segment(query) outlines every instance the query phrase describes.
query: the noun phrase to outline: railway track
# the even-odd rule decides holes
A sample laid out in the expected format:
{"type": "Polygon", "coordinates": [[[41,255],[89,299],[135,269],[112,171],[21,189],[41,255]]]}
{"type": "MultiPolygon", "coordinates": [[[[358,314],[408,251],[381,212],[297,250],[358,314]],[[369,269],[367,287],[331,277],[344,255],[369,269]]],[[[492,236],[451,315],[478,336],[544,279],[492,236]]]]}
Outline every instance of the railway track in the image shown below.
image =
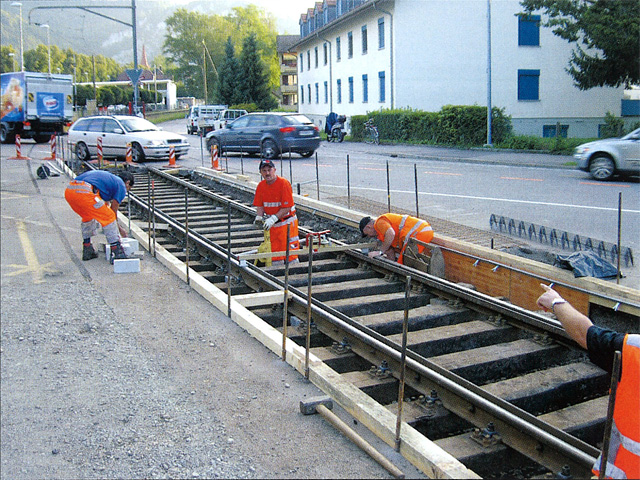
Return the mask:
{"type": "Polygon", "coordinates": [[[298,265],[257,267],[249,256],[263,240],[263,232],[253,226],[252,190],[194,172],[164,172],[152,168],[137,174],[129,202],[120,208],[146,235],[151,254],[162,248],[186,264],[185,273],[194,272],[235,300],[244,301],[251,312],[301,347],[309,347],[304,374],[309,375],[308,356],[322,360],[338,378],[364,393],[391,418],[401,409],[405,436],[395,437],[399,451],[429,475],[527,478],[551,473],[587,477],[599,451],[607,408],[609,379],[606,373],[589,362],[584,352],[569,339],[555,319],[428,274],[416,268],[407,268],[382,260],[368,258],[361,250],[349,247],[361,240],[354,222],[320,211],[297,206],[301,238],[320,238],[313,232],[332,231],[322,237],[322,246],[310,249],[303,243],[298,265]],[[444,451],[461,463],[451,468],[449,460],[416,460],[407,431],[425,436],[432,451],[444,451]],[[400,404],[398,393],[401,377],[405,388],[400,404]],[[278,297],[270,294],[280,292],[280,301],[259,300],[278,297]],[[403,338],[407,346],[403,364],[403,338]]]}

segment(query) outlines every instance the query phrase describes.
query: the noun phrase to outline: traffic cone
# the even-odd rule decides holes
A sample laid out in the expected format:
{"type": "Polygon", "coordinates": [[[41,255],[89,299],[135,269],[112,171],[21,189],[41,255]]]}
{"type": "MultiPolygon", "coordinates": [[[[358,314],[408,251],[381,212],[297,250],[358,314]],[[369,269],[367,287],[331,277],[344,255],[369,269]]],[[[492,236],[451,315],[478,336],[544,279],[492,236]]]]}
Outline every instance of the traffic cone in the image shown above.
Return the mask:
{"type": "Polygon", "coordinates": [[[44,158],[43,160],[56,160],[56,135],[52,134],[50,138],[50,142],[51,156],[49,157],[44,158]]]}
{"type": "Polygon", "coordinates": [[[220,170],[218,154],[218,146],[213,144],[211,152],[212,168],[216,170],[220,170]]]}
{"type": "Polygon", "coordinates": [[[133,164],[132,157],[132,144],[127,142],[126,155],[125,159],[127,164],[133,164]]]}
{"type": "Polygon", "coordinates": [[[176,167],[175,151],[175,147],[174,146],[170,146],[169,151],[169,164],[165,166],[168,167],[176,167]]]}
{"type": "Polygon", "coordinates": [[[11,160],[30,160],[30,158],[25,156],[22,156],[21,151],[21,136],[16,134],[15,139],[16,155],[17,156],[8,158],[11,160]]]}

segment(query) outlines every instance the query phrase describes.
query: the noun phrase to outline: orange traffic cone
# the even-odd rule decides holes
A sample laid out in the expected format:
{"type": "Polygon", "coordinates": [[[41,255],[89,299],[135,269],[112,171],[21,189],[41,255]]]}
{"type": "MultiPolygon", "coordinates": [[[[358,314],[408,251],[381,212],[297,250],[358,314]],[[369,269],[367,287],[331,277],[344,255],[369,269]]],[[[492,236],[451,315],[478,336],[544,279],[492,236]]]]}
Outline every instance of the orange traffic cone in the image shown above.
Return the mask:
{"type": "Polygon", "coordinates": [[[169,153],[169,164],[165,166],[170,167],[176,167],[175,151],[175,147],[174,146],[170,146],[169,153]]]}
{"type": "Polygon", "coordinates": [[[50,157],[47,157],[43,159],[45,160],[56,160],[56,135],[52,134],[50,138],[50,145],[51,153],[50,157]]]}
{"type": "Polygon", "coordinates": [[[125,159],[127,164],[131,164],[133,163],[132,158],[132,144],[127,142],[126,155],[125,159]]]}
{"type": "Polygon", "coordinates": [[[217,144],[212,146],[211,154],[212,168],[216,170],[220,170],[218,154],[218,148],[217,144]]]}
{"type": "Polygon", "coordinates": [[[11,157],[8,159],[13,160],[30,160],[30,158],[25,156],[21,156],[21,139],[20,135],[16,135],[15,138],[16,155],[15,157],[11,157]]]}

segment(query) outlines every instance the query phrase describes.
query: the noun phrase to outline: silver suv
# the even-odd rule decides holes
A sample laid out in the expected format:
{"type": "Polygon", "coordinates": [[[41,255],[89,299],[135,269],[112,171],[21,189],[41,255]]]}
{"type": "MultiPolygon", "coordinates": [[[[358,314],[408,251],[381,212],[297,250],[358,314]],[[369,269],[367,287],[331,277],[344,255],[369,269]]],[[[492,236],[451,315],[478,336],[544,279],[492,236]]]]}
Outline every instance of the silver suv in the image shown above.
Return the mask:
{"type": "Polygon", "coordinates": [[[579,169],[590,173],[593,178],[599,180],[608,180],[616,174],[640,174],[640,127],[621,138],[612,138],[586,143],[577,147],[574,152],[574,157],[577,161],[579,169]]]}

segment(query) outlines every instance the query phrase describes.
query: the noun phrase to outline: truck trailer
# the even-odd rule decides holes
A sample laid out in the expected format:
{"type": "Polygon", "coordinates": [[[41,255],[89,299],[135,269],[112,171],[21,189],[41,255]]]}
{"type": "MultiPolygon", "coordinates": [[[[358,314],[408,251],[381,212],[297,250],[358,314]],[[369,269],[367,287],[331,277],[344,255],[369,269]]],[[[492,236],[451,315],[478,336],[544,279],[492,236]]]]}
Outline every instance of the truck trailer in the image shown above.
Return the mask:
{"type": "Polygon", "coordinates": [[[17,134],[22,138],[32,138],[38,143],[43,143],[49,141],[51,135],[63,133],[64,127],[71,124],[73,117],[73,79],[71,75],[61,74],[50,74],[35,72],[14,72],[0,74],[1,98],[0,125],[0,142],[5,143],[13,143],[17,134]]]}

